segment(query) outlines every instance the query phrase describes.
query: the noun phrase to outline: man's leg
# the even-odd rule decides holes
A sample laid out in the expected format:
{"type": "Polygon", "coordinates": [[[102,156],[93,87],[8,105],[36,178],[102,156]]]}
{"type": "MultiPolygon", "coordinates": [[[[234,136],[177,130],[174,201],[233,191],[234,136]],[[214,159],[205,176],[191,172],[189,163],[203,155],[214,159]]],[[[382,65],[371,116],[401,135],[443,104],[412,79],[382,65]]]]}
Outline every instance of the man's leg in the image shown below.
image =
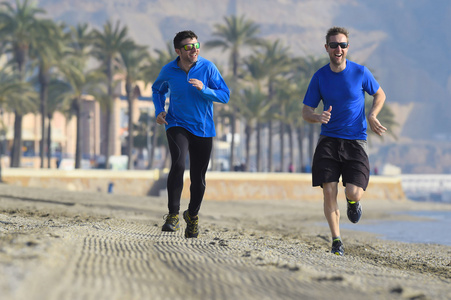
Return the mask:
{"type": "Polygon", "coordinates": [[[347,200],[351,201],[356,202],[360,201],[364,193],[364,189],[353,184],[348,183],[346,184],[345,193],[347,200]]]}
{"type": "Polygon", "coordinates": [[[198,226],[198,222],[199,220],[198,215],[206,187],[205,176],[210,158],[212,147],[212,142],[213,138],[204,138],[195,136],[190,134],[189,152],[190,158],[190,178],[191,182],[190,191],[190,202],[187,210],[182,214],[187,224],[185,235],[186,238],[197,238],[199,233],[198,226]]]}
{"type": "Polygon", "coordinates": [[[168,207],[169,213],[164,216],[165,222],[162,228],[162,231],[174,232],[180,229],[179,218],[180,200],[183,187],[183,176],[185,168],[185,158],[188,152],[188,140],[186,137],[186,133],[184,129],[179,127],[174,127],[167,130],[166,134],[167,134],[168,143],[171,156],[171,168],[167,180],[168,202],[168,207]]]}
{"type": "Polygon", "coordinates": [[[338,187],[338,182],[323,183],[324,207],[324,213],[329,225],[330,230],[333,237],[339,237],[340,235],[339,224],[340,214],[338,205],[337,201],[338,187]]]}
{"type": "Polygon", "coordinates": [[[363,188],[357,186],[353,184],[348,183],[346,184],[345,193],[347,201],[347,212],[348,218],[352,223],[356,223],[359,221],[362,214],[362,207],[360,203],[361,197],[362,197],[364,192],[363,188]]]}
{"type": "Polygon", "coordinates": [[[324,204],[324,213],[326,218],[328,222],[332,237],[332,248],[331,253],[342,256],[344,253],[344,247],[340,235],[339,224],[340,214],[338,205],[337,201],[338,187],[338,182],[332,182],[323,184],[324,204]]]}
{"type": "Polygon", "coordinates": [[[189,151],[190,161],[190,179],[191,183],[190,188],[190,193],[189,214],[192,216],[197,216],[203,199],[206,187],[206,182],[205,178],[208,166],[210,159],[213,142],[213,138],[206,138],[191,136],[190,139],[189,151]]]}
{"type": "Polygon", "coordinates": [[[188,153],[188,142],[187,131],[180,127],[172,127],[166,131],[169,149],[171,156],[171,167],[169,172],[167,181],[168,201],[169,214],[179,214],[181,193],[183,189],[183,179],[185,168],[185,160],[188,153]]]}

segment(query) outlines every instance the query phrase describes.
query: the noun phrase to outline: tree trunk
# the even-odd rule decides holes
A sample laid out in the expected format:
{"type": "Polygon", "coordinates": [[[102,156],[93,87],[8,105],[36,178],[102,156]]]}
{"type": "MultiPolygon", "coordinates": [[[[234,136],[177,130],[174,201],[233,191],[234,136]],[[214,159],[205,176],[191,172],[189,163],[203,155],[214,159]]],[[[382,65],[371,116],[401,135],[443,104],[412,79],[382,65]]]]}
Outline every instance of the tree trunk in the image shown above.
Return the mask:
{"type": "Polygon", "coordinates": [[[229,162],[230,170],[234,170],[234,157],[235,139],[235,133],[236,129],[235,122],[235,110],[232,106],[232,112],[230,118],[231,134],[231,138],[230,153],[229,162]]]}
{"type": "Polygon", "coordinates": [[[82,143],[81,122],[81,98],[76,98],[74,103],[74,107],[76,111],[76,141],[75,162],[75,169],[80,169],[81,167],[82,151],[82,143]]]}
{"type": "Polygon", "coordinates": [[[52,140],[51,137],[51,122],[52,118],[50,114],[48,117],[47,135],[47,168],[50,169],[51,167],[51,156],[52,158],[51,145],[52,140]]]}
{"type": "Polygon", "coordinates": [[[311,161],[313,161],[312,160],[316,145],[315,140],[316,135],[315,134],[317,126],[314,124],[310,124],[309,141],[309,157],[311,161]]]}
{"type": "Polygon", "coordinates": [[[151,145],[151,149],[148,149],[148,157],[149,161],[148,163],[148,167],[149,171],[152,167],[154,162],[155,153],[155,151],[157,144],[158,130],[158,126],[156,121],[152,127],[153,133],[151,145]]]}
{"type": "Polygon", "coordinates": [[[111,109],[112,108],[108,107],[106,113],[106,128],[105,137],[106,135],[105,142],[105,168],[108,169],[109,167],[109,159],[111,155],[111,147],[110,142],[111,144],[112,128],[111,122],[112,114],[111,109]]]}
{"type": "MultiPolygon", "coordinates": [[[[46,135],[47,133],[45,125],[46,121],[47,111],[47,94],[49,78],[42,66],[39,70],[40,94],[40,102],[41,124],[41,130],[40,153],[40,168],[44,168],[44,160],[46,156],[45,150],[47,143],[46,144],[47,139],[46,135]]],[[[51,149],[47,149],[48,152],[51,149]]]]}
{"type": "Polygon", "coordinates": [[[305,170],[304,157],[303,152],[303,148],[304,130],[304,126],[300,125],[298,127],[297,125],[297,129],[298,147],[299,150],[298,150],[300,166],[300,172],[304,172],[305,170]]]}
{"type": "Polygon", "coordinates": [[[293,127],[291,124],[287,126],[288,130],[289,146],[289,166],[290,166],[288,171],[291,172],[295,172],[296,170],[295,157],[294,152],[295,154],[294,141],[294,132],[293,127]]]}
{"type": "Polygon", "coordinates": [[[280,129],[279,127],[280,135],[280,172],[284,172],[285,168],[285,155],[284,157],[285,147],[284,139],[285,133],[285,125],[282,120],[281,122],[280,120],[280,129]]]}
{"type": "Polygon", "coordinates": [[[128,117],[129,118],[128,123],[128,129],[127,150],[127,158],[128,156],[127,169],[132,171],[133,167],[133,159],[132,155],[133,147],[133,121],[134,101],[134,97],[131,84],[127,83],[126,86],[127,99],[129,108],[128,117]]]}
{"type": "Polygon", "coordinates": [[[21,162],[22,150],[22,125],[23,115],[22,115],[17,112],[15,112],[14,131],[14,138],[11,153],[11,158],[10,165],[12,168],[16,168],[20,167],[21,162]]]}
{"type": "Polygon", "coordinates": [[[256,147],[256,168],[257,172],[262,172],[261,152],[261,133],[262,127],[260,123],[258,123],[257,128],[256,147]]]}
{"type": "Polygon", "coordinates": [[[273,149],[272,145],[273,141],[272,126],[272,121],[269,121],[268,124],[268,159],[267,157],[268,163],[268,170],[269,172],[273,172],[274,171],[273,166],[273,162],[272,158],[273,154],[273,149]]]}
{"type": "Polygon", "coordinates": [[[108,102],[106,106],[106,110],[105,114],[106,118],[105,123],[106,123],[105,134],[106,135],[105,142],[105,168],[108,169],[109,167],[109,160],[111,153],[111,146],[110,144],[112,140],[112,120],[111,122],[112,116],[112,111],[114,111],[113,85],[113,77],[112,64],[113,58],[110,58],[107,62],[107,69],[106,73],[107,77],[107,81],[108,102]]]}
{"type": "Polygon", "coordinates": [[[249,172],[250,170],[250,144],[252,132],[253,131],[251,121],[248,121],[245,128],[246,137],[245,144],[246,151],[245,158],[245,171],[249,172]]]}

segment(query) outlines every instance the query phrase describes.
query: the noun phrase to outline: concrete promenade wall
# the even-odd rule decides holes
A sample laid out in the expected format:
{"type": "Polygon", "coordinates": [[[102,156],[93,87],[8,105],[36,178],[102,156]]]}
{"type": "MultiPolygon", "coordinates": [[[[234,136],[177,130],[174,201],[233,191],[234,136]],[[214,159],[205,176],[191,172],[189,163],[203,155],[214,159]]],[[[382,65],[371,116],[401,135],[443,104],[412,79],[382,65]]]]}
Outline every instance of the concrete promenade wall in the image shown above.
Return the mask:
{"type": "MultiPolygon", "coordinates": [[[[165,192],[167,174],[157,170],[145,171],[138,170],[128,171],[98,170],[74,170],[38,169],[29,169],[3,168],[2,173],[2,180],[7,184],[28,187],[41,187],[45,188],[75,191],[85,191],[107,193],[109,185],[113,184],[112,193],[135,196],[159,195],[160,191],[165,192]]],[[[256,173],[234,172],[207,172],[207,189],[205,195],[205,200],[287,200],[322,201],[322,188],[311,186],[311,174],[285,173],[256,173]]],[[[406,199],[401,183],[401,177],[372,176],[364,199],[373,200],[384,199],[400,201],[406,199]]],[[[185,172],[184,187],[182,194],[182,199],[189,199],[189,187],[190,183],[189,172],[185,172]]],[[[342,183],[340,183],[339,198],[343,199],[342,183]]]]}

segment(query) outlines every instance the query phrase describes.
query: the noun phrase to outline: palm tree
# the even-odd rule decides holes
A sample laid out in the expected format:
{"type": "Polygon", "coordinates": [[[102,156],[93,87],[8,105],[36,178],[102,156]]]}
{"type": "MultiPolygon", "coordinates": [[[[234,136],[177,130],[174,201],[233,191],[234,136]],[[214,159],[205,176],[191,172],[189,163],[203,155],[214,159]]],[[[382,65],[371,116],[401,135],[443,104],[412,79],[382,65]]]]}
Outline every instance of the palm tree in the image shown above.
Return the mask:
{"type": "MultiPolygon", "coordinates": [[[[296,67],[293,69],[294,79],[299,82],[302,88],[300,96],[301,102],[304,97],[307,90],[308,85],[315,72],[323,66],[329,63],[329,58],[325,56],[317,57],[311,56],[306,57],[308,58],[300,57],[294,58],[293,65],[296,67]]],[[[314,152],[316,143],[315,140],[316,134],[320,129],[321,124],[316,124],[308,123],[308,126],[298,126],[298,133],[303,136],[306,134],[308,137],[309,142],[308,145],[308,157],[311,161],[314,152]]],[[[318,109],[322,109],[320,106],[318,109]]]]}
{"type": "MultiPolygon", "coordinates": [[[[49,21],[45,20],[38,20],[36,16],[41,13],[45,13],[45,11],[28,4],[28,0],[26,0],[22,3],[16,0],[15,7],[7,2],[0,3],[5,7],[5,11],[0,11],[0,37],[6,45],[6,52],[13,54],[11,59],[18,71],[20,81],[25,81],[25,71],[30,49],[36,48],[39,44],[39,40],[47,30],[49,21]]],[[[14,137],[10,167],[19,167],[22,154],[22,125],[23,113],[28,110],[19,109],[15,111],[14,132],[14,137]]],[[[24,96],[15,100],[19,102],[22,101],[26,102],[30,99],[25,99],[24,96]]],[[[27,105],[23,105],[23,108],[27,105]]]]}
{"type": "Polygon", "coordinates": [[[47,150],[48,148],[47,157],[47,161],[48,163],[47,168],[51,168],[51,159],[52,155],[51,151],[52,139],[52,127],[51,125],[53,117],[56,111],[60,111],[65,112],[63,104],[64,102],[65,95],[71,92],[72,88],[68,82],[57,79],[51,79],[48,85],[47,117],[48,121],[47,132],[47,150]]]}
{"type": "MultiPolygon", "coordinates": [[[[285,128],[288,130],[289,152],[289,165],[295,166],[298,165],[295,158],[294,135],[296,131],[298,135],[298,158],[299,164],[302,168],[303,157],[302,152],[302,143],[303,137],[302,130],[303,121],[301,116],[302,106],[302,98],[300,97],[306,88],[305,84],[301,81],[295,80],[293,76],[287,80],[280,81],[277,90],[277,96],[280,101],[281,108],[275,116],[281,123],[284,128],[281,132],[281,136],[284,136],[285,128]],[[299,127],[301,131],[297,130],[299,127]]],[[[281,158],[281,163],[282,167],[285,166],[284,155],[285,150],[284,146],[284,142],[282,139],[280,148],[281,158]]]]}
{"type": "MultiPolygon", "coordinates": [[[[146,84],[155,81],[162,67],[175,59],[175,55],[174,47],[171,41],[167,41],[165,50],[156,49],[154,50],[157,54],[157,58],[150,57],[150,64],[145,70],[145,79],[146,84]]],[[[149,115],[148,120],[148,130],[152,137],[150,149],[148,149],[149,153],[148,160],[148,169],[152,168],[155,155],[155,150],[160,139],[160,132],[159,127],[156,123],[155,116],[151,119],[149,115]],[[152,122],[149,121],[152,120],[152,122]],[[152,123],[152,125],[149,124],[152,123]]],[[[165,152],[168,153],[168,151],[165,152]]]]}
{"type": "MultiPolygon", "coordinates": [[[[225,24],[215,24],[213,35],[219,38],[205,42],[206,48],[222,48],[223,51],[230,51],[230,57],[229,62],[231,66],[234,80],[238,80],[238,68],[241,63],[240,52],[245,46],[254,47],[262,44],[262,40],[257,37],[259,30],[259,26],[252,21],[246,20],[244,16],[239,17],[232,15],[234,16],[224,17],[225,24]]],[[[233,101],[229,101],[230,111],[231,109],[230,121],[232,138],[231,141],[231,147],[229,165],[232,167],[234,163],[234,154],[235,142],[234,138],[235,134],[235,112],[236,108],[233,101]]]]}
{"type": "MultiPolygon", "coordinates": [[[[276,82],[279,77],[286,76],[291,71],[292,65],[292,61],[288,53],[288,48],[282,46],[279,40],[274,41],[276,42],[268,42],[264,43],[263,51],[257,53],[248,58],[245,63],[251,77],[261,82],[265,82],[268,90],[267,94],[268,98],[268,102],[278,106],[280,102],[275,103],[276,86],[276,82]]],[[[272,123],[273,117],[268,115],[268,169],[273,172],[272,155],[272,123]]]]}
{"type": "Polygon", "coordinates": [[[106,75],[107,81],[107,91],[108,99],[103,105],[105,120],[104,126],[106,133],[106,137],[103,152],[106,160],[105,167],[108,168],[109,162],[109,157],[111,153],[111,147],[112,127],[111,125],[112,111],[114,111],[114,97],[113,92],[114,84],[113,77],[118,69],[122,68],[119,58],[121,51],[130,47],[132,41],[127,37],[128,31],[127,27],[121,27],[119,20],[114,26],[109,20],[103,27],[103,32],[94,29],[93,36],[94,40],[92,53],[101,63],[101,71],[106,75]]]}
{"type": "Polygon", "coordinates": [[[147,47],[137,45],[132,43],[129,48],[123,48],[120,52],[123,64],[124,64],[125,78],[125,87],[128,104],[128,129],[127,150],[128,162],[127,169],[131,170],[133,165],[132,163],[133,159],[132,155],[133,145],[133,129],[134,109],[134,105],[137,97],[140,96],[140,90],[136,83],[140,80],[144,78],[147,67],[145,64],[149,61],[149,55],[147,51],[147,47]]]}
{"type": "Polygon", "coordinates": [[[106,89],[102,90],[103,84],[106,80],[104,74],[96,70],[87,71],[87,65],[90,58],[92,41],[92,33],[90,32],[87,24],[80,24],[76,27],[71,27],[68,36],[68,40],[69,48],[66,57],[67,64],[60,67],[65,76],[65,78],[71,87],[71,91],[64,95],[64,100],[66,107],[69,107],[70,112],[76,116],[76,140],[75,163],[75,169],[81,168],[82,150],[82,140],[81,121],[82,103],[84,95],[98,93],[99,90],[106,93],[106,89]]]}
{"type": "Polygon", "coordinates": [[[156,58],[148,56],[151,64],[145,69],[145,82],[147,83],[154,82],[158,76],[162,68],[167,64],[174,60],[176,55],[172,41],[166,41],[166,47],[164,50],[160,49],[154,49],[157,55],[156,58]]]}
{"type": "MultiPolygon", "coordinates": [[[[283,46],[279,40],[274,41],[273,43],[269,42],[265,45],[265,63],[268,67],[269,72],[267,73],[268,81],[268,94],[269,102],[275,102],[274,97],[276,93],[276,82],[278,78],[285,75],[291,71],[292,62],[290,57],[288,53],[288,48],[283,46]]],[[[272,161],[273,152],[272,143],[273,145],[272,122],[272,118],[269,118],[268,127],[268,167],[270,171],[273,171],[274,169],[272,161]]],[[[283,132],[281,132],[281,142],[283,148],[283,132]]],[[[284,127],[282,122],[280,122],[280,128],[282,131],[284,127]]],[[[283,162],[281,162],[280,170],[284,169],[283,168],[283,162]]],[[[283,153],[281,153],[281,157],[283,157],[283,153]]],[[[276,102],[272,104],[277,105],[276,102]]]]}
{"type": "MultiPolygon", "coordinates": [[[[20,104],[24,104],[26,110],[35,108],[35,100],[37,96],[36,93],[30,83],[21,81],[19,75],[9,68],[3,68],[0,72],[0,109],[2,115],[4,110],[13,112],[16,111],[22,111],[20,104]],[[16,100],[22,97],[23,103],[16,100]]],[[[3,123],[3,119],[2,121],[0,130],[2,138],[0,146],[1,151],[0,154],[0,160],[7,150],[4,147],[3,140],[5,137],[7,129],[3,123]]],[[[0,183],[1,181],[1,160],[0,162],[0,183]]]]}
{"type": "Polygon", "coordinates": [[[266,113],[270,108],[272,104],[268,103],[267,96],[263,93],[258,85],[255,86],[251,88],[244,89],[243,94],[240,98],[241,102],[240,103],[240,114],[246,121],[245,130],[246,136],[246,140],[245,144],[246,148],[246,171],[250,171],[250,142],[252,134],[254,130],[254,123],[256,126],[257,132],[256,155],[256,170],[261,172],[260,163],[261,165],[260,152],[260,136],[259,125],[265,117],[266,113]]]}
{"type": "MultiPolygon", "coordinates": [[[[63,62],[62,55],[63,44],[62,27],[58,27],[53,21],[48,20],[42,21],[42,30],[38,32],[38,36],[35,47],[30,50],[30,57],[36,60],[38,67],[38,73],[37,77],[40,89],[40,102],[41,126],[40,159],[41,157],[40,167],[44,168],[45,147],[48,136],[46,136],[45,124],[47,113],[48,89],[52,74],[52,70],[59,64],[63,62]]],[[[49,147],[46,151],[50,151],[49,147]]]]}

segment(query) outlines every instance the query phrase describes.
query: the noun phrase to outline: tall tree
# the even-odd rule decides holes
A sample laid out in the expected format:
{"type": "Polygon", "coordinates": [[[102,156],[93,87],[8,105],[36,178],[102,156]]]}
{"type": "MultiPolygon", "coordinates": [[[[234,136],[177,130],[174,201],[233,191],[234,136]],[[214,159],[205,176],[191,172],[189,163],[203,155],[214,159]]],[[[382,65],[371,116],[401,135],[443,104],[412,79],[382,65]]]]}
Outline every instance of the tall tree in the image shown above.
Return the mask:
{"type": "Polygon", "coordinates": [[[128,37],[128,29],[126,26],[122,27],[119,20],[114,25],[108,20],[103,27],[103,31],[94,30],[93,34],[94,40],[92,53],[101,63],[101,71],[106,75],[107,81],[107,91],[108,99],[103,107],[105,119],[104,128],[106,135],[105,143],[102,149],[105,156],[105,167],[108,168],[109,162],[109,158],[111,154],[112,130],[112,113],[114,110],[114,76],[117,70],[123,67],[120,62],[120,53],[125,49],[129,48],[132,42],[128,37]]]}
{"type": "MultiPolygon", "coordinates": [[[[150,56],[150,64],[145,70],[145,80],[146,84],[155,81],[159,73],[163,66],[174,60],[176,55],[172,41],[166,41],[166,48],[163,50],[159,49],[155,49],[157,56],[156,58],[150,56]]],[[[161,131],[156,123],[155,116],[148,115],[147,122],[149,133],[151,137],[150,146],[150,150],[148,147],[148,169],[151,169],[153,165],[155,154],[155,150],[161,139],[161,131]]],[[[164,152],[168,154],[168,151],[164,152]]],[[[165,148],[167,143],[165,143],[165,148]]]]}
{"type": "MultiPolygon", "coordinates": [[[[26,81],[26,66],[29,56],[30,49],[36,48],[39,43],[39,39],[47,30],[48,20],[39,20],[36,15],[45,13],[45,10],[40,9],[33,5],[29,5],[28,0],[26,0],[22,3],[16,0],[15,6],[7,2],[1,2],[2,8],[0,11],[0,38],[5,43],[6,51],[12,54],[11,59],[18,71],[19,77],[22,82],[26,81]]],[[[22,152],[22,123],[24,110],[20,109],[15,111],[14,132],[14,139],[12,149],[10,167],[20,167],[22,152]]],[[[26,101],[22,96],[15,101],[26,101]]]]}
{"type": "MultiPolygon", "coordinates": [[[[293,71],[295,78],[304,89],[301,89],[300,100],[302,102],[309,83],[311,79],[315,72],[323,66],[329,63],[329,58],[325,56],[317,57],[311,56],[305,57],[298,57],[294,58],[293,63],[294,68],[293,71]]],[[[306,135],[308,138],[308,149],[307,153],[309,161],[313,160],[312,159],[316,144],[315,138],[320,129],[321,124],[307,124],[303,121],[304,125],[308,126],[298,126],[298,133],[302,135],[302,136],[306,135]]]]}
{"type": "MultiPolygon", "coordinates": [[[[289,49],[283,46],[279,39],[273,42],[267,42],[263,53],[265,58],[264,62],[268,69],[267,77],[268,79],[268,94],[269,102],[272,102],[275,106],[280,108],[279,102],[274,99],[276,92],[276,85],[277,79],[291,71],[292,62],[289,53],[289,49]]],[[[268,124],[268,168],[270,171],[274,171],[273,160],[273,145],[272,122],[273,118],[270,117],[268,124]]],[[[282,131],[280,134],[281,146],[283,149],[283,140],[284,130],[283,122],[279,122],[281,126],[278,128],[282,131]]],[[[283,169],[282,161],[279,169],[283,169]]],[[[281,153],[281,158],[283,157],[283,153],[281,153]]]]}
{"type": "MultiPolygon", "coordinates": [[[[257,37],[259,31],[259,27],[255,22],[248,20],[243,16],[239,17],[233,15],[224,18],[225,24],[215,24],[213,35],[218,38],[206,42],[205,44],[206,48],[222,48],[223,51],[230,51],[230,57],[229,62],[232,69],[232,73],[235,81],[238,80],[238,69],[240,64],[242,63],[240,55],[242,50],[246,47],[254,47],[262,44],[262,40],[257,37]]],[[[233,101],[229,101],[229,105],[231,112],[230,117],[231,135],[231,147],[229,163],[232,168],[234,163],[235,134],[236,116],[235,118],[236,105],[233,101]]]]}
{"type": "Polygon", "coordinates": [[[240,108],[240,114],[245,121],[245,128],[246,140],[245,144],[246,152],[246,171],[250,171],[250,157],[251,149],[250,145],[251,138],[254,131],[254,125],[257,130],[256,157],[255,165],[257,171],[261,171],[260,138],[259,125],[265,118],[267,111],[270,109],[271,105],[268,101],[267,95],[263,93],[257,84],[255,87],[245,88],[241,97],[240,108]]]}
{"type": "Polygon", "coordinates": [[[135,102],[138,96],[140,96],[140,90],[137,84],[138,80],[143,80],[146,74],[147,66],[146,64],[149,62],[149,54],[147,51],[147,47],[136,45],[135,43],[131,43],[128,48],[123,48],[120,52],[123,64],[124,64],[125,78],[125,87],[128,106],[128,126],[127,153],[128,160],[127,167],[129,170],[133,168],[133,158],[132,154],[134,137],[133,139],[133,130],[134,108],[135,102]]]}
{"type": "MultiPolygon", "coordinates": [[[[69,83],[58,79],[51,79],[48,85],[47,117],[48,121],[47,128],[47,168],[51,168],[52,146],[52,123],[53,117],[56,111],[60,111],[65,112],[63,104],[65,95],[67,95],[72,89],[69,83]]],[[[56,159],[61,160],[61,156],[56,159]]],[[[62,153],[58,154],[62,156],[62,153]]]]}
{"type": "MultiPolygon", "coordinates": [[[[262,50],[249,57],[245,62],[250,76],[267,87],[267,92],[268,102],[273,104],[276,107],[280,108],[280,99],[275,99],[276,91],[276,83],[278,78],[285,76],[291,72],[292,65],[292,61],[288,52],[288,48],[283,46],[279,40],[274,41],[276,42],[265,42],[262,50]]],[[[273,171],[273,167],[272,158],[273,154],[272,141],[273,136],[272,131],[272,123],[274,116],[269,115],[267,119],[268,121],[268,145],[267,162],[268,170],[273,171]]],[[[269,110],[269,114],[275,110],[269,110]]]]}
{"type": "MultiPolygon", "coordinates": [[[[9,68],[3,68],[0,72],[0,105],[1,115],[4,111],[24,113],[36,109],[36,103],[37,95],[30,83],[22,81],[19,75],[9,68]],[[22,99],[22,101],[17,101],[17,99],[22,99]]],[[[3,122],[3,118],[0,122],[0,133],[2,137],[0,147],[0,159],[6,152],[3,142],[8,129],[3,122]]],[[[1,160],[0,162],[0,183],[1,181],[1,160]]]]}
{"type": "Polygon", "coordinates": [[[51,20],[42,20],[41,30],[37,32],[38,36],[36,40],[36,45],[30,51],[30,57],[35,60],[38,70],[37,80],[40,88],[40,103],[41,123],[41,127],[40,156],[40,167],[43,168],[44,164],[46,142],[48,138],[46,130],[47,103],[48,99],[48,87],[50,83],[53,69],[59,64],[63,62],[62,57],[63,44],[62,27],[58,26],[51,20]]]}
{"type": "MultiPolygon", "coordinates": [[[[98,90],[101,90],[106,79],[104,73],[94,70],[87,69],[89,59],[91,58],[92,34],[87,24],[80,24],[76,27],[72,27],[68,36],[69,42],[69,50],[66,54],[66,60],[68,63],[62,69],[66,79],[72,88],[70,92],[65,95],[65,103],[69,103],[70,110],[76,117],[76,140],[75,163],[75,169],[81,168],[82,150],[82,133],[81,129],[82,113],[82,105],[84,95],[98,93],[98,90]]],[[[103,90],[106,94],[106,89],[103,90]]]]}

